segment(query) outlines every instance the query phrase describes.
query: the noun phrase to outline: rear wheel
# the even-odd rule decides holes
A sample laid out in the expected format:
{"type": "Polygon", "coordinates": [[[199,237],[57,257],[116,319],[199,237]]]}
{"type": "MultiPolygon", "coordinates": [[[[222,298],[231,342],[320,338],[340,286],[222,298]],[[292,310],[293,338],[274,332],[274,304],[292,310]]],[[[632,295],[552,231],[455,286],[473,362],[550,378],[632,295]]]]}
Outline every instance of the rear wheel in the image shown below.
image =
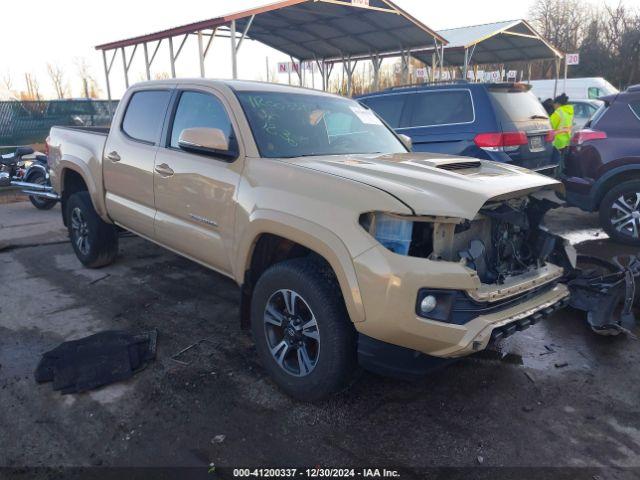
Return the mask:
{"type": "Polygon", "coordinates": [[[640,180],[631,180],[623,183],[615,187],[605,195],[601,203],[599,211],[600,222],[603,228],[606,232],[613,240],[618,242],[636,246],[640,246],[640,180]]]}
{"type": "MultiPolygon", "coordinates": [[[[46,198],[32,195],[30,195],[29,199],[35,208],[42,210],[48,210],[54,207],[57,202],[56,200],[46,198]]],[[[28,182],[40,185],[47,185],[47,181],[44,173],[38,171],[29,176],[28,182]]]]}
{"type": "Polygon", "coordinates": [[[76,255],[82,264],[90,268],[98,268],[111,264],[116,258],[118,251],[118,237],[116,227],[103,221],[98,215],[95,210],[88,192],[84,191],[73,194],[68,200],[66,213],[69,235],[76,255]]]}
{"type": "Polygon", "coordinates": [[[279,387],[292,397],[305,401],[316,401],[347,387],[357,365],[356,346],[356,332],[347,314],[338,284],[330,269],[315,259],[303,258],[286,261],[272,266],[261,276],[254,290],[252,301],[251,327],[258,354],[262,364],[279,387]]]}

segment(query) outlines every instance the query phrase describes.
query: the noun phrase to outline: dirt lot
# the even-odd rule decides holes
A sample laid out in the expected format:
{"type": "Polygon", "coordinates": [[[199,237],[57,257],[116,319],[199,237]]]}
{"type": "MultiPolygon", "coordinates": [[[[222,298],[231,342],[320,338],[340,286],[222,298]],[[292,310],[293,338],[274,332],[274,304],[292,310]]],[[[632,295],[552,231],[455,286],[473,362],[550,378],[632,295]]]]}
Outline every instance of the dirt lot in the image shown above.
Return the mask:
{"type": "MultiPolygon", "coordinates": [[[[136,237],[122,238],[119,260],[112,266],[98,271],[84,270],[65,241],[57,209],[40,213],[27,203],[0,205],[0,361],[0,467],[110,466],[192,466],[206,469],[210,463],[226,467],[273,466],[386,466],[398,470],[403,478],[422,478],[435,467],[470,467],[462,478],[506,476],[510,478],[529,478],[530,471],[520,467],[554,467],[535,478],[636,478],[640,471],[640,418],[638,405],[640,378],[640,342],[627,338],[602,338],[590,333],[580,313],[568,310],[509,339],[504,346],[505,359],[469,358],[413,384],[363,373],[350,391],[317,405],[296,403],[277,390],[257,363],[250,337],[239,330],[238,309],[239,291],[233,282],[136,237]],[[86,394],[63,396],[33,381],[33,372],[41,354],[63,341],[110,329],[146,330],[159,329],[158,359],[132,380],[86,394]],[[188,365],[178,364],[170,358],[184,348],[203,339],[208,340],[179,358],[188,365]],[[494,470],[486,467],[518,467],[511,470],[494,470]]],[[[564,230],[584,250],[610,256],[623,251],[597,232],[594,217],[567,210],[554,215],[549,223],[564,230]]]]}

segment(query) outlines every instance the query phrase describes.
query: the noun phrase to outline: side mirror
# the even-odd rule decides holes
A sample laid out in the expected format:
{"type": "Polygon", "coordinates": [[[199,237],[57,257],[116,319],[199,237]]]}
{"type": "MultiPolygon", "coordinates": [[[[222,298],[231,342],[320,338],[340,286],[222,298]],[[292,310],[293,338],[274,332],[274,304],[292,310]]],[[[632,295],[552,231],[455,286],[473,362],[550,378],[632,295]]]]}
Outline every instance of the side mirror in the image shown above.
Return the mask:
{"type": "Polygon", "coordinates": [[[412,151],[413,146],[411,137],[408,136],[403,134],[398,134],[399,137],[401,141],[404,145],[409,151],[412,151]]]}
{"type": "Polygon", "coordinates": [[[228,158],[235,158],[237,155],[237,151],[230,148],[229,142],[227,137],[222,130],[215,128],[198,127],[185,129],[181,132],[178,143],[179,147],[186,151],[207,155],[220,156],[228,158]]]}

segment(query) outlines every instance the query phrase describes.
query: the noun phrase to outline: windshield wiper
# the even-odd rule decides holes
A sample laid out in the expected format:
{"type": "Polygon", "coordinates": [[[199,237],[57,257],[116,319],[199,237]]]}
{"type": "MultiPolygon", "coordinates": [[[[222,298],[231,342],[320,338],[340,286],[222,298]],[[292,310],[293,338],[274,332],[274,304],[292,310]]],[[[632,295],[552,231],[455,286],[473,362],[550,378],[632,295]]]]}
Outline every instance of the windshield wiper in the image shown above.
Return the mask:
{"type": "Polygon", "coordinates": [[[548,117],[547,116],[537,115],[533,115],[529,118],[532,119],[548,119],[548,117]]]}

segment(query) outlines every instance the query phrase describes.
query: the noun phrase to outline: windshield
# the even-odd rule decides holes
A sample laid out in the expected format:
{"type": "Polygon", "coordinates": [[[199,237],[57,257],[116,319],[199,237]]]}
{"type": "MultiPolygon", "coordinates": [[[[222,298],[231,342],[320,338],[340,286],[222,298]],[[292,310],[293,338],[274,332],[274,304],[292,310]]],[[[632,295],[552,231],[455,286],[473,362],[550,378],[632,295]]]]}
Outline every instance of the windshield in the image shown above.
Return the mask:
{"type": "Polygon", "coordinates": [[[248,120],[261,156],[271,158],[329,155],[386,153],[406,153],[407,149],[371,110],[352,100],[318,95],[271,92],[236,92],[248,120]]]}

